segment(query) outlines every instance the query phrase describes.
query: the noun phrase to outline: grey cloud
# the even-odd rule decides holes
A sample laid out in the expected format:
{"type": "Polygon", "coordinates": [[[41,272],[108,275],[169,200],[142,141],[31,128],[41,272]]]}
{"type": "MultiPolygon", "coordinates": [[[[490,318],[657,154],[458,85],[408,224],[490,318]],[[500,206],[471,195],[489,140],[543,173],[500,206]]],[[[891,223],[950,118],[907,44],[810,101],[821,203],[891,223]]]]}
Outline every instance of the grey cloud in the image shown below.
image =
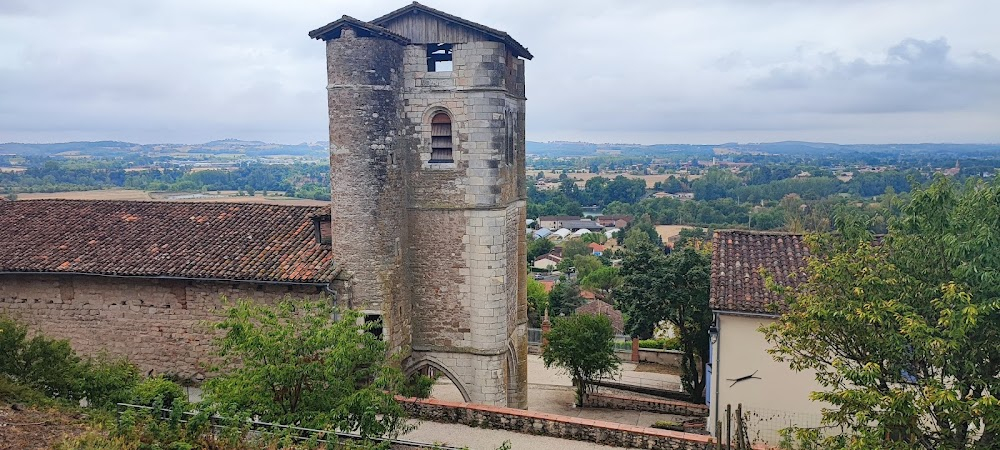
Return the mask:
{"type": "MultiPolygon", "coordinates": [[[[931,11],[942,4],[936,0],[823,1],[661,0],[609,2],[605,0],[476,2],[464,0],[433,0],[429,5],[508,32],[531,49],[536,58],[528,63],[528,138],[659,142],[680,139],[715,142],[767,136],[848,141],[881,136],[883,141],[905,141],[916,112],[922,123],[953,124],[956,109],[967,115],[963,123],[1000,122],[1000,92],[989,82],[999,78],[1000,39],[985,28],[966,24],[1000,14],[1000,4],[992,0],[953,0],[961,16],[947,24],[931,11]],[[902,39],[926,34],[948,36],[949,40],[902,39]],[[888,17],[892,20],[864,22],[859,17],[888,17]],[[884,114],[885,121],[871,121],[870,113],[884,114]],[[851,27],[852,33],[823,32],[851,27]]],[[[323,44],[307,38],[305,32],[346,14],[367,20],[404,5],[408,0],[291,0],[276,3],[270,0],[0,0],[0,140],[118,139],[183,142],[228,137],[294,142],[326,139],[326,109],[323,44]]],[[[953,127],[936,131],[942,140],[1000,140],[996,127],[953,127]],[[958,139],[948,130],[960,130],[968,137],[958,139]]]]}
{"type": "MultiPolygon", "coordinates": [[[[956,58],[945,38],[930,40],[907,38],[888,48],[882,60],[872,61],[861,58],[845,61],[836,53],[830,52],[817,55],[805,55],[816,61],[811,63],[801,60],[783,63],[771,68],[766,75],[751,81],[750,88],[773,92],[793,91],[803,107],[809,110],[839,113],[881,113],[961,109],[994,103],[1000,93],[997,82],[1000,78],[1000,61],[986,53],[977,53],[968,58],[956,58]]],[[[796,97],[785,96],[785,102],[796,97]]]]}

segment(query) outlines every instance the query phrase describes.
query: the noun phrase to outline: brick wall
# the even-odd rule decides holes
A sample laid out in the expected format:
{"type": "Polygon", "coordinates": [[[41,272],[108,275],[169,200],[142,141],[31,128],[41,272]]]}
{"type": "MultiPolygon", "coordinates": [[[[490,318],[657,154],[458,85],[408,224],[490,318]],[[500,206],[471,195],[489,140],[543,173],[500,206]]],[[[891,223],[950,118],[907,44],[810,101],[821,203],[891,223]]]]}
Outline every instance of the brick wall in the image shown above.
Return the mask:
{"type": "Polygon", "coordinates": [[[83,354],[93,355],[103,350],[115,355],[126,356],[145,372],[170,373],[188,377],[204,374],[202,365],[213,360],[212,333],[204,323],[218,319],[225,306],[224,297],[229,299],[248,298],[267,303],[273,303],[287,296],[315,299],[327,298],[321,287],[242,283],[194,282],[177,280],[131,279],[87,276],[2,275],[0,279],[0,313],[8,314],[22,321],[32,329],[50,337],[69,340],[74,349],[83,354]]]}
{"type": "Polygon", "coordinates": [[[458,423],[471,426],[584,441],[619,447],[696,450],[708,450],[714,448],[713,439],[708,436],[571,417],[502,407],[451,402],[434,399],[418,399],[398,398],[411,416],[427,420],[450,423],[458,423]]]}
{"type": "Polygon", "coordinates": [[[585,397],[584,406],[624,410],[632,410],[700,417],[707,417],[709,413],[709,408],[705,405],[676,401],[630,397],[610,394],[588,393],[585,397]]]}

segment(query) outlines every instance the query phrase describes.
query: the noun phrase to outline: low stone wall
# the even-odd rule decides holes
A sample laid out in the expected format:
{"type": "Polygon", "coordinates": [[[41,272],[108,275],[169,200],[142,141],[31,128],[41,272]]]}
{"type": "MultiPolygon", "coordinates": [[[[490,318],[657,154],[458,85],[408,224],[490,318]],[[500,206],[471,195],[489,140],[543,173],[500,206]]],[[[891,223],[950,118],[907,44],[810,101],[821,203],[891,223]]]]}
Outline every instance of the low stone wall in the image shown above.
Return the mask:
{"type": "Polygon", "coordinates": [[[590,407],[608,408],[612,409],[644,411],[689,416],[706,417],[710,414],[707,406],[698,404],[667,400],[634,398],[623,396],[603,393],[590,393],[585,396],[584,405],[590,407]]]}
{"type": "MultiPolygon", "coordinates": [[[[672,350],[663,350],[639,348],[639,361],[659,364],[680,370],[683,356],[683,352],[672,350]]],[[[630,351],[616,351],[618,358],[624,361],[631,361],[632,355],[630,351]]]]}
{"type": "Polygon", "coordinates": [[[451,402],[435,399],[419,399],[396,397],[412,417],[438,422],[457,423],[477,427],[505,430],[523,433],[584,441],[613,446],[652,449],[695,450],[710,450],[714,448],[713,439],[708,436],[600,421],[501,407],[464,403],[451,402]]]}

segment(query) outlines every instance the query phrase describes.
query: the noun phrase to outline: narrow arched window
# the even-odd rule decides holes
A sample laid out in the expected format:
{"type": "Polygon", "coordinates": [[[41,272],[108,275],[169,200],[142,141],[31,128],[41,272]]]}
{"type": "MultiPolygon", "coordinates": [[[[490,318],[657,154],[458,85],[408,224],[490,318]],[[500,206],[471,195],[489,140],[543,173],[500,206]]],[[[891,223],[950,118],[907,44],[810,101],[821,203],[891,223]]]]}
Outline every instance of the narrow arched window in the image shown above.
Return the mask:
{"type": "Polygon", "coordinates": [[[445,113],[441,112],[434,115],[431,121],[431,163],[448,163],[453,162],[453,152],[452,129],[451,118],[445,113]]]}

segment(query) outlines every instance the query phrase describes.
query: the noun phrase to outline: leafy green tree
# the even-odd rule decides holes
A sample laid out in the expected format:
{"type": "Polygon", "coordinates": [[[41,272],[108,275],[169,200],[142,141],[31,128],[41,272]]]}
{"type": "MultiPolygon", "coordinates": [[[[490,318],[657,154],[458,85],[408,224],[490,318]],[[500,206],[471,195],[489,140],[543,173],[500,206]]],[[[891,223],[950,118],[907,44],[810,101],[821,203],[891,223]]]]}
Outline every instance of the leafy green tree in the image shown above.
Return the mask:
{"type": "Polygon", "coordinates": [[[602,266],[579,280],[582,287],[594,292],[597,297],[602,300],[610,300],[612,292],[621,285],[622,279],[619,274],[619,269],[614,267],[602,266]]]}
{"type": "Polygon", "coordinates": [[[570,374],[576,387],[576,404],[581,407],[588,382],[616,375],[619,371],[620,363],[614,352],[614,331],[609,318],[602,315],[582,314],[555,318],[551,329],[546,336],[547,342],[542,354],[546,368],[554,366],[562,368],[570,374]]]}
{"type": "Polygon", "coordinates": [[[541,318],[545,310],[549,308],[549,295],[543,284],[531,278],[528,278],[527,287],[528,317],[532,327],[538,327],[541,323],[541,318]]]}
{"type": "Polygon", "coordinates": [[[404,428],[404,411],[392,395],[401,388],[402,376],[386,357],[386,343],[369,332],[370,325],[359,325],[359,313],[351,310],[342,311],[340,320],[332,320],[335,311],[326,304],[285,301],[273,306],[242,300],[237,302],[215,326],[222,334],[218,341],[221,354],[226,360],[228,369],[205,383],[205,405],[223,415],[236,418],[258,416],[264,421],[315,428],[356,431],[364,437],[394,436],[404,428]]]}
{"type": "Polygon", "coordinates": [[[602,261],[596,257],[588,254],[586,255],[577,255],[572,258],[572,265],[576,270],[578,279],[582,280],[595,271],[603,267],[602,261]]]}
{"type": "Polygon", "coordinates": [[[529,263],[534,261],[537,258],[551,251],[554,247],[554,243],[546,238],[541,238],[532,240],[528,243],[527,252],[527,259],[529,263]]]}
{"type": "Polygon", "coordinates": [[[558,316],[562,315],[567,316],[574,314],[576,309],[584,304],[584,300],[580,294],[579,286],[575,283],[570,282],[565,276],[562,276],[559,282],[555,284],[549,293],[549,306],[551,310],[551,314],[558,316]]]}
{"type": "Polygon", "coordinates": [[[942,177],[927,187],[916,190],[881,242],[874,240],[865,221],[850,215],[837,216],[838,233],[810,236],[811,255],[805,283],[793,288],[770,283],[787,303],[787,310],[776,322],[761,329],[774,346],[770,353],[779,361],[788,362],[793,370],[813,370],[824,390],[812,393],[812,398],[830,405],[823,413],[824,422],[848,428],[847,436],[831,438],[811,437],[812,443],[823,448],[946,449],[983,449],[1000,447],[1000,330],[1000,244],[1000,183],[969,182],[963,189],[942,177]]]}
{"type": "Polygon", "coordinates": [[[562,244],[562,257],[564,260],[573,258],[578,255],[588,255],[592,253],[588,243],[583,241],[580,239],[567,239],[562,244]]]}
{"type": "Polygon", "coordinates": [[[631,335],[646,339],[651,337],[656,326],[664,320],[676,327],[684,355],[682,359],[682,384],[685,391],[695,399],[704,400],[705,379],[699,374],[702,362],[707,361],[709,349],[708,331],[714,318],[708,304],[710,275],[710,260],[708,256],[689,247],[664,255],[653,246],[647,243],[628,248],[621,268],[622,286],[614,292],[618,307],[626,317],[625,327],[631,335]]]}
{"type": "Polygon", "coordinates": [[[582,241],[589,244],[590,243],[604,244],[607,240],[607,236],[602,232],[593,232],[583,235],[581,238],[582,241]]]}

